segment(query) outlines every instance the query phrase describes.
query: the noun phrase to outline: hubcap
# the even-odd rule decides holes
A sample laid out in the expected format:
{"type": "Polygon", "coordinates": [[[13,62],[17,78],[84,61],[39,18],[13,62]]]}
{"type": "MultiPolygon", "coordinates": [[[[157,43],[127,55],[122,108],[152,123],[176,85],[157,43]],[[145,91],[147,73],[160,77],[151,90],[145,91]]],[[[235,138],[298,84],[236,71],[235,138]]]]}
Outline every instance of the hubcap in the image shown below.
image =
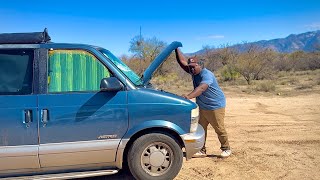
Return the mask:
{"type": "Polygon", "coordinates": [[[161,152],[155,152],[151,154],[150,157],[150,164],[153,166],[158,167],[162,165],[165,159],[165,155],[161,152]]]}
{"type": "Polygon", "coordinates": [[[155,142],[146,147],[141,156],[141,165],[145,172],[152,176],[159,176],[166,172],[171,166],[173,159],[173,154],[172,150],[167,144],[160,142],[155,142]]]}

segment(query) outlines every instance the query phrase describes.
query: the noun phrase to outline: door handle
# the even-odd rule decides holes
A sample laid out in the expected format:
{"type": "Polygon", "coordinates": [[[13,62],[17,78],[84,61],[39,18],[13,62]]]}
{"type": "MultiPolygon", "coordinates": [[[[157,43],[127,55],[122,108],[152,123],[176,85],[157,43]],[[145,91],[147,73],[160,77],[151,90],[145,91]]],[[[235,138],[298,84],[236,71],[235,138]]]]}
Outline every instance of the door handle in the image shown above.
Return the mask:
{"type": "Polygon", "coordinates": [[[23,123],[26,124],[26,127],[30,127],[30,122],[31,124],[33,120],[32,119],[32,110],[24,110],[24,118],[23,123]]]}
{"type": "Polygon", "coordinates": [[[45,127],[49,120],[49,111],[46,109],[42,109],[41,112],[41,122],[43,123],[43,127],[45,127]]]}

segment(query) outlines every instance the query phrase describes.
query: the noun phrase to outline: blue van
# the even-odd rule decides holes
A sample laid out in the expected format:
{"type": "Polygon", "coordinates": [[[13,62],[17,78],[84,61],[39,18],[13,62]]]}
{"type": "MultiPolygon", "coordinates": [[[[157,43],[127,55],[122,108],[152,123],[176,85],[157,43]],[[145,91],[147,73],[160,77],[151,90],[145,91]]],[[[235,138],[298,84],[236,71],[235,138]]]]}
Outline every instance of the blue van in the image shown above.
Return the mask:
{"type": "Polygon", "coordinates": [[[10,179],[24,178],[33,179],[65,179],[107,175],[116,173],[126,165],[136,179],[173,179],[179,172],[182,166],[184,152],[187,160],[191,158],[193,154],[200,150],[204,143],[204,130],[198,123],[199,112],[196,104],[177,95],[153,89],[149,84],[150,79],[156,70],[175,49],[183,45],[179,42],[173,42],[161,53],[156,57],[141,78],[119,59],[109,51],[103,48],[89,45],[56,43],[50,42],[49,34],[45,31],[38,33],[20,33],[0,34],[0,177],[10,179]]]}

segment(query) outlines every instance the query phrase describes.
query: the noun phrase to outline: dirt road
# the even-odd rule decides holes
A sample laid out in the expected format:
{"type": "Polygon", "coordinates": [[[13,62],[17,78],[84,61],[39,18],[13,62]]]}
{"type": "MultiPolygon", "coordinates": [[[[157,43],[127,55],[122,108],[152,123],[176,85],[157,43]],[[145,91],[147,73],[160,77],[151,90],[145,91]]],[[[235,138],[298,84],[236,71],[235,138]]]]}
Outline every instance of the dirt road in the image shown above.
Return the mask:
{"type": "MultiPolygon", "coordinates": [[[[267,97],[230,93],[226,92],[227,100],[226,118],[225,122],[233,152],[232,156],[226,159],[221,159],[216,156],[220,153],[218,140],[212,128],[209,128],[207,146],[209,157],[199,159],[194,159],[184,162],[182,169],[176,179],[178,180],[209,179],[242,179],[295,179],[299,180],[304,179],[320,179],[320,93],[315,93],[308,95],[303,95],[288,97],[275,96],[267,97]]],[[[121,173],[114,176],[106,177],[103,179],[133,179],[121,173]]]]}
{"type": "Polygon", "coordinates": [[[232,156],[226,159],[220,159],[215,156],[220,153],[218,140],[212,128],[209,129],[207,145],[209,157],[201,159],[194,159],[185,162],[181,171],[176,179],[277,179],[320,179],[320,94],[304,95],[293,97],[261,97],[245,95],[236,96],[227,94],[227,105],[225,122],[233,152],[232,156]]]}

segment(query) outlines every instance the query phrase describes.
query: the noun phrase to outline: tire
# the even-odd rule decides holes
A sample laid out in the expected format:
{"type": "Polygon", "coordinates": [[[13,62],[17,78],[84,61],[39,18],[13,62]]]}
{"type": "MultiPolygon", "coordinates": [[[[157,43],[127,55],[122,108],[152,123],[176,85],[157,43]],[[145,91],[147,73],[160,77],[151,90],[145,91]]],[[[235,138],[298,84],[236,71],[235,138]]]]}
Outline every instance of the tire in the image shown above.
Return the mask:
{"type": "Polygon", "coordinates": [[[132,174],[136,179],[143,180],[149,179],[162,180],[168,180],[172,179],[177,176],[182,166],[183,158],[183,153],[178,143],[171,136],[160,133],[150,133],[142,136],[134,141],[130,149],[129,148],[127,159],[129,168],[132,174]]]}

